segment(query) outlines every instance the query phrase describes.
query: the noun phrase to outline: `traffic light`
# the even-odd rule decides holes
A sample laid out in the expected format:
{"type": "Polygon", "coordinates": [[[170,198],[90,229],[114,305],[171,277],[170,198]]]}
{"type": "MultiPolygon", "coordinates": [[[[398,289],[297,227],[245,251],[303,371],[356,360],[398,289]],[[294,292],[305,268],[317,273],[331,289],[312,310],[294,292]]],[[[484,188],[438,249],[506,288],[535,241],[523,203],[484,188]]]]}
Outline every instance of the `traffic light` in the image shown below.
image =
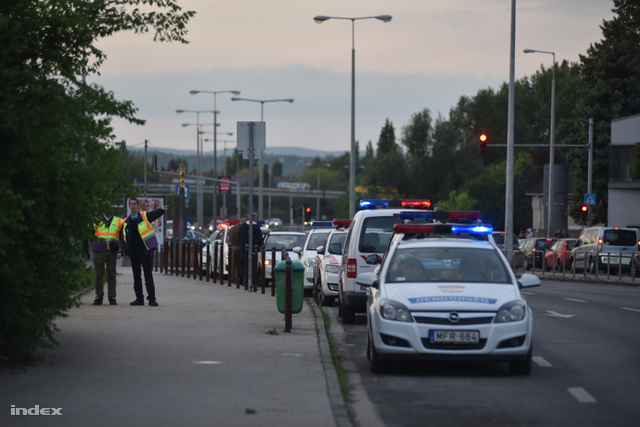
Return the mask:
{"type": "Polygon", "coordinates": [[[485,133],[481,133],[479,137],[479,141],[480,145],[479,146],[480,154],[484,154],[486,151],[488,137],[487,136],[485,133]]]}
{"type": "Polygon", "coordinates": [[[582,224],[585,225],[588,223],[589,210],[589,206],[587,205],[582,205],[580,209],[580,219],[582,224]]]}
{"type": "Polygon", "coordinates": [[[305,205],[304,208],[304,221],[306,222],[310,222],[311,220],[311,216],[312,210],[311,206],[305,205]]]}
{"type": "Polygon", "coordinates": [[[184,164],[180,164],[179,179],[180,187],[184,187],[185,185],[185,166],[184,164]]]}

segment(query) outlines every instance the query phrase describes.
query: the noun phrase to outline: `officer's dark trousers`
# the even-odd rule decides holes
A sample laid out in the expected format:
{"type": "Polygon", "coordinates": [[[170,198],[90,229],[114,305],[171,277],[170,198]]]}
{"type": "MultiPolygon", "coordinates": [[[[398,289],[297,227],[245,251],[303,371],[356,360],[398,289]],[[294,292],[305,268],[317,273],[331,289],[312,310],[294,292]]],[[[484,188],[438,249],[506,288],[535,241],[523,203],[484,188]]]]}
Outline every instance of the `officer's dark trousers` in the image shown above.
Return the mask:
{"type": "Polygon", "coordinates": [[[136,300],[143,301],[144,297],[142,286],[141,268],[144,273],[145,283],[148,296],[147,299],[151,301],[156,300],[155,289],[152,272],[152,261],[150,252],[145,249],[147,248],[132,248],[129,253],[134,277],[134,291],[136,296],[136,300]]]}

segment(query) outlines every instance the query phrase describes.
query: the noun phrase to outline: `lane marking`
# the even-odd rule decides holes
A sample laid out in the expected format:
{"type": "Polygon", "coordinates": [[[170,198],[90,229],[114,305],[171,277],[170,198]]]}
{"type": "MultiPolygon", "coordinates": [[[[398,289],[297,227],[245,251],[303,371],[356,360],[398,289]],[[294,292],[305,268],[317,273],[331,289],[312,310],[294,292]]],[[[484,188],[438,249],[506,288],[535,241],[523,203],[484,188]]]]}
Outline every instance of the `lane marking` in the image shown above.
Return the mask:
{"type": "Polygon", "coordinates": [[[531,358],[539,367],[547,368],[545,367],[553,367],[553,365],[541,356],[535,356],[531,358]]]}
{"type": "Polygon", "coordinates": [[[572,396],[580,403],[595,403],[596,399],[587,392],[584,388],[580,387],[571,387],[567,389],[572,396]]]}
{"type": "Polygon", "coordinates": [[[208,365],[212,365],[221,364],[224,362],[218,361],[209,361],[203,360],[205,361],[194,361],[190,362],[193,364],[208,365]]]}
{"type": "Polygon", "coordinates": [[[549,310],[546,311],[548,312],[543,314],[551,317],[570,318],[575,316],[576,315],[566,314],[562,314],[549,310]]]}
{"type": "Polygon", "coordinates": [[[625,307],[620,307],[621,309],[635,312],[640,312],[640,309],[637,309],[625,307]]]}
{"type": "Polygon", "coordinates": [[[576,299],[570,298],[565,298],[565,300],[570,301],[584,303],[588,302],[585,300],[576,299]]]}

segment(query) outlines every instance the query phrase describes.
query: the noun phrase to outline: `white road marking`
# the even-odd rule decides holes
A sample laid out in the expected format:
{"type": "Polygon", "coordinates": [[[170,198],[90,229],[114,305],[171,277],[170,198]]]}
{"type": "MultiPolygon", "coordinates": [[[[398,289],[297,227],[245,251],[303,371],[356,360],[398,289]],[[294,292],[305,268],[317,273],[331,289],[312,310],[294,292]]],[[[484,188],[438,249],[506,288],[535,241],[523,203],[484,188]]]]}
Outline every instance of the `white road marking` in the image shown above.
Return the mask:
{"type": "Polygon", "coordinates": [[[567,301],[571,301],[576,302],[586,303],[588,301],[583,300],[570,298],[566,298],[567,301]]]}
{"type": "Polygon", "coordinates": [[[596,399],[587,392],[584,388],[580,387],[571,387],[567,389],[572,396],[580,403],[595,403],[596,399]]]}
{"type": "Polygon", "coordinates": [[[563,314],[562,314],[549,310],[546,311],[548,312],[544,314],[552,317],[569,318],[576,316],[575,315],[567,314],[569,315],[563,314]]]}
{"type": "Polygon", "coordinates": [[[625,307],[620,307],[621,309],[630,311],[639,312],[640,312],[640,310],[638,309],[631,308],[625,307]]]}
{"type": "Polygon", "coordinates": [[[531,358],[539,367],[553,367],[553,365],[547,361],[547,360],[542,357],[538,356],[535,356],[531,358]]]}
{"type": "Polygon", "coordinates": [[[194,361],[190,362],[193,364],[210,365],[222,364],[224,362],[218,361],[209,361],[203,360],[205,361],[194,361]]]}

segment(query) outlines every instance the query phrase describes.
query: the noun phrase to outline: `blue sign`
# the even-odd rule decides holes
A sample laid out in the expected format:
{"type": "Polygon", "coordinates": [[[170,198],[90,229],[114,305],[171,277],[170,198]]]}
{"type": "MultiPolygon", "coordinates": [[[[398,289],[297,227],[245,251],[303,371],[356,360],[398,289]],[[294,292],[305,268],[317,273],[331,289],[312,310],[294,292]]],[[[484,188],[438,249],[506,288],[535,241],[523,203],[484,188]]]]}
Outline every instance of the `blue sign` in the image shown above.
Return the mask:
{"type": "Polygon", "coordinates": [[[593,206],[596,205],[596,194],[590,194],[586,193],[585,195],[584,193],[584,204],[593,206]]]}
{"type": "MultiPolygon", "coordinates": [[[[190,191],[189,190],[189,186],[187,185],[185,185],[185,199],[189,199],[189,195],[190,191]]],[[[175,194],[178,195],[179,195],[179,185],[176,185],[175,188],[175,194]]]]}

